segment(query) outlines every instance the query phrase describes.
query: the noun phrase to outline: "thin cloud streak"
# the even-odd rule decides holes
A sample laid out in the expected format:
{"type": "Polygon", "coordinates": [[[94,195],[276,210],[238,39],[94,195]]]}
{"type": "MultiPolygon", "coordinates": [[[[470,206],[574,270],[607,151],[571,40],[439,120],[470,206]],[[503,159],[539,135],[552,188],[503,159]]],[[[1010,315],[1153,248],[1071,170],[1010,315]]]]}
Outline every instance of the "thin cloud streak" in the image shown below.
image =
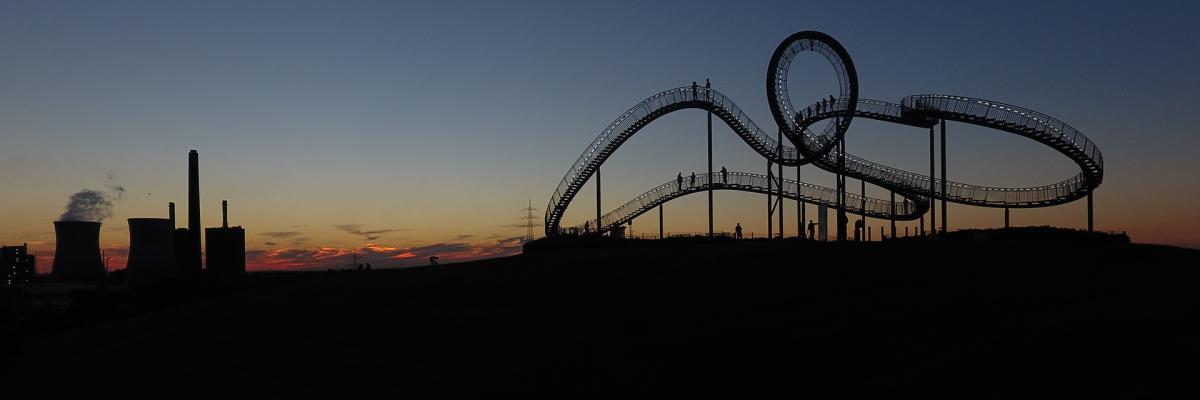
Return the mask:
{"type": "Polygon", "coordinates": [[[359,224],[344,224],[335,226],[335,228],[344,232],[361,236],[367,240],[376,240],[380,238],[382,234],[402,231],[402,229],[388,229],[366,230],[359,224]]]}

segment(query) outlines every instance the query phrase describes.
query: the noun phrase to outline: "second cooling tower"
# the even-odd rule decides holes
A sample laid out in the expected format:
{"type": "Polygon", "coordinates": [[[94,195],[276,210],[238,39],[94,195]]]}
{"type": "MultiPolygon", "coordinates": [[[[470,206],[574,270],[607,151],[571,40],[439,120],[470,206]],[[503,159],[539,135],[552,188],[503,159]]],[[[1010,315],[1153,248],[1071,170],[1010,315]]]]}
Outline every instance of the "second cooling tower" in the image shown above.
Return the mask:
{"type": "Polygon", "coordinates": [[[128,218],[130,237],[130,251],[126,269],[127,278],[130,285],[135,287],[149,285],[179,276],[174,245],[174,233],[171,219],[151,218],[128,218]]]}

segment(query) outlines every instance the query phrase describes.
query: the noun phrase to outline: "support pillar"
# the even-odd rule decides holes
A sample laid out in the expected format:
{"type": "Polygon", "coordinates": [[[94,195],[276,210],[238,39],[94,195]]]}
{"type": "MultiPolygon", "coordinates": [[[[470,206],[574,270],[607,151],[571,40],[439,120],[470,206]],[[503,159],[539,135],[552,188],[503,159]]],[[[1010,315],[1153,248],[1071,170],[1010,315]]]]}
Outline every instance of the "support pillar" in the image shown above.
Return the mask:
{"type": "Polygon", "coordinates": [[[895,238],[897,233],[896,222],[896,205],[895,192],[891,190],[890,194],[891,198],[890,215],[890,238],[895,238]]]}
{"type": "Polygon", "coordinates": [[[664,236],[664,225],[663,210],[663,206],[661,203],[658,207],[659,215],[659,234],[658,238],[663,240],[664,236]]]}
{"type": "Polygon", "coordinates": [[[1010,227],[1010,210],[1007,206],[1004,209],[1004,228],[1007,228],[1006,229],[1010,227]]]}
{"type": "Polygon", "coordinates": [[[774,181],[771,168],[773,163],[770,159],[767,159],[767,169],[766,167],[768,185],[767,186],[767,211],[768,233],[768,238],[774,238],[773,231],[773,193],[772,188],[774,181]]]}
{"type": "Polygon", "coordinates": [[[864,233],[862,235],[866,236],[868,232],[867,226],[865,222],[866,210],[865,181],[860,180],[860,220],[862,224],[864,233]]]}
{"type": "Polygon", "coordinates": [[[935,168],[934,127],[931,126],[929,132],[929,176],[930,180],[929,195],[929,208],[930,222],[929,227],[931,235],[937,235],[936,212],[936,201],[935,199],[936,185],[935,179],[936,175],[935,168]]]}
{"type": "Polygon", "coordinates": [[[802,196],[801,173],[801,166],[797,164],[796,169],[797,193],[796,206],[798,210],[797,217],[797,230],[799,238],[804,239],[805,235],[804,223],[805,221],[805,207],[802,196]]]}
{"type": "Polygon", "coordinates": [[[947,234],[948,230],[947,205],[947,200],[948,196],[947,191],[947,181],[946,134],[946,121],[943,119],[940,124],[941,136],[941,141],[940,145],[941,149],[941,192],[942,196],[941,209],[942,217],[941,222],[942,232],[947,234]]]}
{"type": "MultiPolygon", "coordinates": [[[[710,109],[707,114],[707,136],[708,148],[707,152],[708,166],[708,173],[707,177],[708,183],[708,237],[712,238],[714,235],[713,198],[713,167],[712,160],[713,156],[712,135],[712,113],[710,109]]],[[[706,82],[706,99],[708,98],[710,91],[706,82]]]]}
{"type": "Polygon", "coordinates": [[[840,138],[836,146],[838,149],[837,160],[838,164],[837,185],[837,191],[838,205],[836,226],[838,242],[847,240],[847,224],[848,220],[845,209],[846,205],[846,197],[845,176],[843,172],[845,168],[845,143],[844,138],[840,138]]]}
{"type": "Polygon", "coordinates": [[[779,130],[777,141],[778,146],[777,153],[781,161],[777,167],[777,188],[778,192],[777,197],[776,209],[778,213],[778,221],[779,237],[784,238],[784,192],[783,157],[783,141],[782,130],[779,130]]]}
{"type": "Polygon", "coordinates": [[[601,206],[601,174],[600,167],[597,167],[596,174],[596,221],[595,232],[597,236],[600,236],[602,231],[601,228],[601,217],[602,213],[601,206]]]}

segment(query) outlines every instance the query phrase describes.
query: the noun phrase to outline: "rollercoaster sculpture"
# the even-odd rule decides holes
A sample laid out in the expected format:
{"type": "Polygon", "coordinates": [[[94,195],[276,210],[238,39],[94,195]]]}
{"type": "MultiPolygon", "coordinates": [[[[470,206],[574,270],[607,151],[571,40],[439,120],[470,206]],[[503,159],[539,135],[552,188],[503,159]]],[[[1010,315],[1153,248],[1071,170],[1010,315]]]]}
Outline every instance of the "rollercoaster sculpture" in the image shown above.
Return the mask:
{"type": "Polygon", "coordinates": [[[591,177],[596,174],[599,193],[599,167],[628,139],[659,117],[683,109],[701,109],[710,112],[709,172],[683,182],[674,179],[655,187],[604,215],[597,205],[597,217],[580,224],[571,231],[607,232],[670,200],[706,190],[710,195],[710,232],[711,236],[712,190],[735,190],[767,194],[800,202],[826,206],[838,211],[838,239],[845,239],[846,213],[891,220],[894,237],[896,220],[917,220],[929,212],[933,227],[936,213],[930,212],[935,200],[942,200],[942,224],[944,230],[946,202],[1007,209],[1012,208],[1032,208],[1059,205],[1087,197],[1089,231],[1092,226],[1091,194],[1103,180],[1103,157],[1098,147],[1087,137],[1063,121],[1029,109],[993,101],[953,95],[925,94],[904,97],[899,104],[860,98],[856,70],[846,50],[834,38],[821,32],[805,31],[791,35],[776,48],[769,65],[766,84],[770,109],[778,128],[774,137],[762,130],[737,104],[715,89],[693,86],[666,90],[637,103],[606,127],[590,144],[564,176],[546,207],[545,234],[552,237],[566,232],[561,220],[569,204],[591,177]],[[945,177],[945,134],[947,121],[971,124],[1023,136],[1054,149],[1078,165],[1081,172],[1058,183],[1034,187],[991,187],[948,181],[945,177]],[[846,153],[844,137],[855,117],[930,129],[930,176],[881,165],[846,153]],[[787,89],[788,70],[793,59],[805,51],[819,54],[832,64],[839,82],[837,94],[799,109],[792,102],[787,89]],[[711,115],[720,119],[768,162],[768,174],[711,172],[711,115]],[[782,166],[798,167],[809,163],[837,175],[835,189],[784,179],[782,166]],[[846,193],[845,177],[850,177],[891,190],[891,199],[877,199],[846,193]],[[934,177],[933,144],[934,128],[940,125],[942,137],[942,178],[934,177]],[[780,166],[777,174],[770,173],[772,164],[780,166]]]}

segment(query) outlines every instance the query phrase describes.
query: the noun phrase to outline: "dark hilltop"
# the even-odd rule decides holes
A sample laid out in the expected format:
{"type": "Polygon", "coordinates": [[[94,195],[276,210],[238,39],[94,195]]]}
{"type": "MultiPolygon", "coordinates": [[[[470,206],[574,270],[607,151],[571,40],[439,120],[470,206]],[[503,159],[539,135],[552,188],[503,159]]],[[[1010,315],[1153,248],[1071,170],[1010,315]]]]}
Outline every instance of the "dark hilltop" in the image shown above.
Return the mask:
{"type": "Polygon", "coordinates": [[[1071,239],[1034,229],[964,232],[937,240],[825,243],[796,240],[715,240],[683,238],[653,241],[582,238],[535,241],[520,256],[467,263],[394,270],[357,271],[249,278],[275,282],[37,338],[6,353],[9,375],[46,392],[113,387],[126,394],[207,397],[226,393],[306,397],[400,395],[424,392],[667,393],[693,392],[845,397],[878,394],[965,398],[1088,397],[1195,396],[1200,333],[1194,325],[1200,304],[1194,290],[1200,251],[1130,243],[1125,237],[1082,233],[1071,239]]]}

